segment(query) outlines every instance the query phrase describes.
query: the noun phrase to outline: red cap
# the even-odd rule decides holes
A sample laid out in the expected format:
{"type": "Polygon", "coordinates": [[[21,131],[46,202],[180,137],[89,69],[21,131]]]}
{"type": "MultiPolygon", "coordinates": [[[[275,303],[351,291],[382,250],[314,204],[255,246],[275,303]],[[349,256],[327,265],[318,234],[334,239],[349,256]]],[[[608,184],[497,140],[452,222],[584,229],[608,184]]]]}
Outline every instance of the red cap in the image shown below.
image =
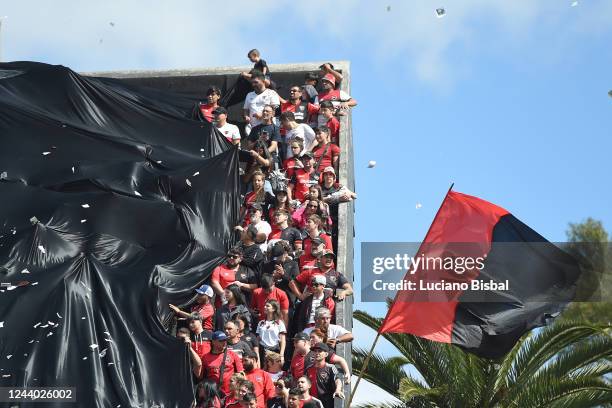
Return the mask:
{"type": "Polygon", "coordinates": [[[331,74],[327,73],[322,79],[323,80],[330,82],[334,87],[335,85],[335,77],[331,74]]]}

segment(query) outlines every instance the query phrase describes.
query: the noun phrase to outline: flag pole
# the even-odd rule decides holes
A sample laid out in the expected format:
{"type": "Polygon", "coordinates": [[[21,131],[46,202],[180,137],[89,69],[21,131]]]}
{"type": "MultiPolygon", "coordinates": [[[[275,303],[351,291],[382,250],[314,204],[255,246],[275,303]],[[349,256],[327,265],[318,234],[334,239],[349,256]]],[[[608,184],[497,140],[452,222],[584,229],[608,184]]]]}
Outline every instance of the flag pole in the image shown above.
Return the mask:
{"type": "MultiPolygon", "coordinates": [[[[391,309],[391,307],[389,307],[385,316],[378,331],[371,348],[369,352],[364,361],[363,366],[358,377],[354,387],[351,392],[348,402],[348,407],[350,407],[355,394],[359,384],[363,376],[366,371],[371,357],[374,351],[374,349],[381,335],[380,329],[384,324],[386,320],[391,309]]],[[[450,186],[431,223],[425,236],[425,239],[428,235],[438,215],[454,185],[454,181],[450,186]]],[[[420,249],[416,252],[418,253],[420,249]]]]}

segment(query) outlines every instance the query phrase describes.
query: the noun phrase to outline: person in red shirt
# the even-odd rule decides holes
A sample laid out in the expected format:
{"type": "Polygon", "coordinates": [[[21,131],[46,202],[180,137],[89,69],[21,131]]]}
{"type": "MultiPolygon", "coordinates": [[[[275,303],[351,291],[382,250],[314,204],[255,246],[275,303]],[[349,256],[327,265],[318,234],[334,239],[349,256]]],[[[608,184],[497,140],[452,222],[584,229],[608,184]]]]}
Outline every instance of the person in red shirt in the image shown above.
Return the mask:
{"type": "Polygon", "coordinates": [[[318,182],[318,180],[312,180],[313,173],[315,173],[313,166],[313,153],[307,151],[302,155],[301,160],[304,168],[296,169],[288,186],[288,194],[289,200],[296,200],[303,201],[307,195],[309,186],[318,182]]]}
{"type": "Polygon", "coordinates": [[[343,114],[340,112],[346,112],[348,109],[357,105],[357,101],[348,94],[346,92],[335,89],[336,80],[332,74],[326,74],[321,80],[321,84],[323,91],[319,93],[319,100],[321,104],[324,101],[331,101],[338,110],[335,114],[343,114]]]}
{"type": "Polygon", "coordinates": [[[309,253],[311,244],[313,238],[318,237],[324,240],[327,249],[333,249],[331,237],[323,232],[321,227],[323,222],[321,217],[317,214],[313,214],[308,216],[305,230],[306,234],[303,240],[303,247],[305,253],[309,253]]]}
{"type": "Polygon", "coordinates": [[[286,293],[275,286],[274,278],[268,274],[264,274],[260,279],[261,286],[260,288],[254,289],[252,297],[251,306],[252,311],[257,321],[264,320],[266,316],[264,309],[265,303],[269,300],[275,300],[279,302],[282,319],[286,327],[288,324],[288,319],[289,301],[286,293]]]}
{"type": "MultiPolygon", "coordinates": [[[[315,170],[316,172],[323,173],[324,169],[331,166],[337,169],[340,155],[340,148],[336,145],[330,142],[330,129],[326,126],[319,126],[315,131],[315,135],[318,145],[313,151],[315,166],[318,165],[315,170]]],[[[323,197],[319,197],[320,200],[323,197]]]]}
{"type": "Polygon", "coordinates": [[[221,331],[217,331],[212,334],[211,351],[202,357],[203,369],[203,375],[204,379],[208,379],[213,381],[218,384],[221,383],[220,389],[227,396],[230,390],[230,380],[233,374],[244,371],[243,365],[241,360],[232,350],[226,350],[227,340],[227,335],[221,331]]]}
{"type": "Polygon", "coordinates": [[[242,360],[243,365],[247,379],[253,383],[255,388],[255,394],[257,398],[257,408],[266,408],[266,404],[267,400],[275,396],[275,388],[272,380],[269,374],[263,370],[256,367],[257,359],[257,355],[253,350],[244,354],[242,360]]]}
{"type": "Polygon", "coordinates": [[[211,334],[212,333],[204,331],[202,324],[202,317],[198,314],[193,314],[189,320],[189,329],[191,332],[191,346],[201,359],[211,350],[210,342],[211,334]]]}
{"type": "Polygon", "coordinates": [[[189,351],[193,374],[198,378],[202,377],[201,376],[202,364],[201,357],[197,354],[196,350],[192,346],[192,342],[190,338],[190,330],[185,327],[182,327],[177,330],[176,338],[184,341],[189,351]]]}
{"type": "Polygon", "coordinates": [[[283,168],[285,171],[286,177],[291,180],[296,170],[303,168],[303,163],[301,158],[304,152],[304,144],[302,140],[298,138],[294,138],[290,143],[290,148],[294,156],[283,161],[283,168]]]}
{"type": "Polygon", "coordinates": [[[195,290],[197,294],[196,303],[191,308],[191,313],[183,311],[173,304],[169,304],[169,308],[178,316],[185,318],[190,318],[192,314],[197,313],[203,317],[203,329],[210,332],[212,335],[213,325],[213,318],[215,310],[212,304],[212,299],[214,295],[213,289],[208,285],[204,284],[195,290]]]}
{"type": "Polygon", "coordinates": [[[317,237],[310,239],[309,248],[309,252],[303,251],[303,255],[300,256],[299,260],[300,268],[300,272],[305,272],[317,268],[318,260],[326,246],[326,242],[320,237],[317,237]]]}
{"type": "Polygon", "coordinates": [[[211,285],[217,296],[217,300],[216,304],[218,308],[221,305],[225,288],[236,281],[236,273],[240,266],[240,262],[242,261],[243,253],[242,249],[237,246],[232,248],[228,252],[227,259],[225,263],[216,267],[212,272],[211,281],[211,285]]]}
{"type": "Polygon", "coordinates": [[[214,117],[213,111],[218,107],[219,107],[218,102],[221,97],[221,92],[219,88],[215,86],[211,86],[207,91],[206,95],[207,97],[207,103],[205,104],[200,103],[199,107],[202,115],[208,122],[212,122],[214,117]]]}
{"type": "MultiPolygon", "coordinates": [[[[309,116],[316,114],[319,110],[317,106],[309,102],[303,98],[302,89],[300,86],[294,85],[290,87],[289,94],[289,99],[281,104],[281,113],[288,111],[294,113],[296,122],[299,123],[308,123],[309,116]]],[[[281,134],[285,133],[285,129],[281,129],[281,134]]]]}
{"type": "Polygon", "coordinates": [[[344,399],[341,376],[335,366],[325,362],[330,349],[325,343],[317,343],[312,349],[315,354],[315,364],[306,370],[307,375],[311,382],[310,393],[322,401],[324,408],[334,408],[334,398],[339,398],[344,399]]]}
{"type": "MultiPolygon", "coordinates": [[[[312,384],[311,380],[305,375],[297,378],[296,387],[300,394],[300,403],[299,408],[326,408],[320,400],[311,394],[312,384]]],[[[290,397],[292,393],[290,389],[290,397]]]]}
{"type": "Polygon", "coordinates": [[[332,143],[339,144],[339,138],[340,124],[338,120],[334,115],[335,109],[331,101],[323,101],[320,106],[319,110],[319,114],[317,123],[317,127],[326,126],[329,130],[330,139],[332,143]]]}

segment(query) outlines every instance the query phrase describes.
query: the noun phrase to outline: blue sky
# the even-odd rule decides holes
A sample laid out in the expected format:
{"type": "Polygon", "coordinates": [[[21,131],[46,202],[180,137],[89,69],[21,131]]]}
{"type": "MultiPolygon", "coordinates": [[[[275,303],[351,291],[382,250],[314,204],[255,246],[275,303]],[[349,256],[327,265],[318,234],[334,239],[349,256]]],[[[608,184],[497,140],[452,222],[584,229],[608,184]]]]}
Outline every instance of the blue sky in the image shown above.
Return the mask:
{"type": "MultiPolygon", "coordinates": [[[[388,2],[345,1],[259,2],[233,1],[211,5],[187,1],[178,6],[175,2],[81,2],[60,0],[35,6],[14,1],[2,6],[2,59],[7,60],[32,60],[65,65],[77,70],[193,68],[247,64],[246,51],[257,46],[270,64],[325,60],[350,60],[353,96],[360,102],[352,113],[357,187],[355,266],[359,265],[359,244],[363,241],[421,241],[450,183],[455,182],[455,190],[484,198],[504,207],[551,241],[563,241],[568,222],[578,222],[589,216],[600,220],[612,231],[612,194],[609,157],[612,150],[612,99],[606,94],[612,87],[612,2],[604,0],[574,1],[493,1],[489,0],[388,2]],[[435,7],[446,7],[447,15],[440,20],[433,15],[435,7]],[[376,168],[367,169],[368,160],[377,160],[376,168]]],[[[361,327],[356,345],[366,346],[370,338],[361,327]]],[[[377,315],[385,312],[383,307],[366,306],[377,315]]],[[[382,353],[393,353],[383,344],[382,353]]]]}

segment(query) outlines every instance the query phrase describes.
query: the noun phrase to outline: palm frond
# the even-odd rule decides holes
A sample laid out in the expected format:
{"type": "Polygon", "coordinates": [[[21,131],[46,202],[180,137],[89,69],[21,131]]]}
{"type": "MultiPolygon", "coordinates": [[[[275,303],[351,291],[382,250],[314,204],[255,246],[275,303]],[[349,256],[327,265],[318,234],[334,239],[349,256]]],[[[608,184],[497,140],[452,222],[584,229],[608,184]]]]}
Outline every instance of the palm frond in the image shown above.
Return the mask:
{"type": "MultiPolygon", "coordinates": [[[[401,380],[407,376],[403,368],[408,362],[404,357],[398,357],[386,358],[374,352],[369,361],[368,366],[363,376],[363,378],[376,385],[393,396],[399,398],[399,388],[401,380]]],[[[355,347],[353,350],[353,356],[352,361],[354,374],[358,375],[361,374],[367,354],[366,350],[355,347]]]]}
{"type": "Polygon", "coordinates": [[[569,378],[565,377],[559,378],[552,375],[547,375],[546,378],[541,377],[537,383],[535,382],[522,389],[520,395],[508,406],[517,407],[548,407],[553,404],[564,406],[564,401],[571,401],[575,399],[583,400],[585,395],[597,394],[604,400],[603,403],[612,403],[612,389],[602,378],[584,377],[569,378]]]}

